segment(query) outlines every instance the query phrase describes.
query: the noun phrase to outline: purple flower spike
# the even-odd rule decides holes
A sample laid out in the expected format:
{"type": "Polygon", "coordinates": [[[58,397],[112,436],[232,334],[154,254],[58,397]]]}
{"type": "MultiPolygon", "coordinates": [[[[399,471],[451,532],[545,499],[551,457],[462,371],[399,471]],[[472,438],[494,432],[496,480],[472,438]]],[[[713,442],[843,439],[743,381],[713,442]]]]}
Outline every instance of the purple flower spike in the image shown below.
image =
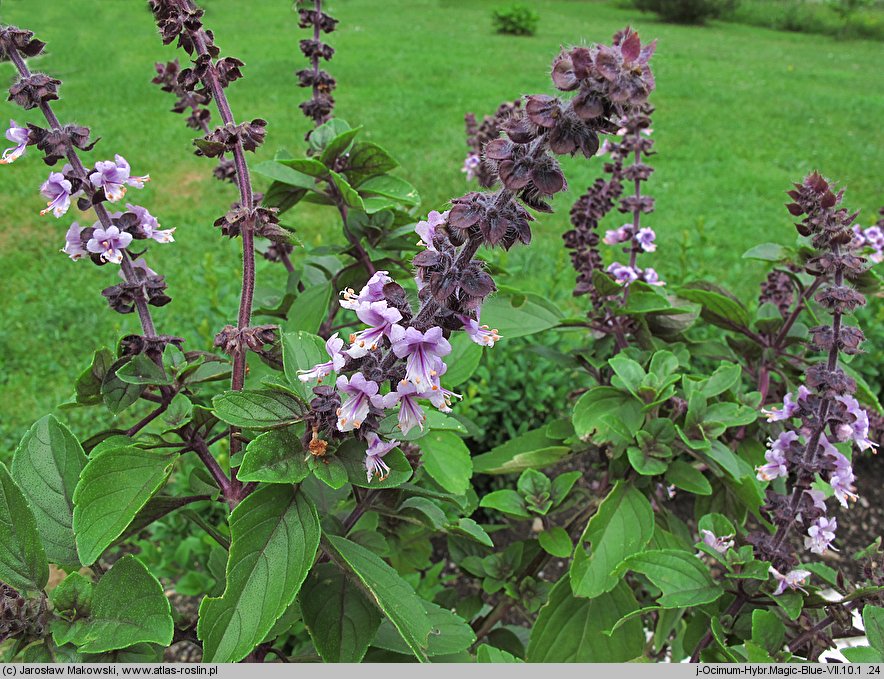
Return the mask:
{"type": "Polygon", "coordinates": [[[710,531],[702,528],[701,533],[703,542],[717,552],[723,554],[735,545],[732,535],[718,537],[710,531]]]}
{"type": "Polygon", "coordinates": [[[377,383],[366,379],[361,373],[357,371],[349,379],[343,375],[338,377],[336,384],[338,390],[349,397],[338,411],[338,418],[337,427],[341,432],[351,431],[359,428],[369,412],[372,397],[377,395],[379,388],[377,383]]]}
{"type": "Polygon", "coordinates": [[[646,252],[654,252],[656,249],[656,245],[654,242],[656,238],[655,232],[650,228],[640,228],[636,234],[635,239],[639,246],[646,252]]]}
{"type": "Polygon", "coordinates": [[[94,172],[89,175],[89,180],[96,189],[103,188],[107,199],[111,202],[117,202],[123,199],[128,186],[140,189],[150,179],[149,175],[141,176],[131,176],[129,163],[121,156],[117,154],[114,161],[100,161],[96,163],[94,172]]]}
{"type": "MultiPolygon", "coordinates": [[[[56,172],[51,172],[46,182],[41,185],[40,191],[48,200],[47,207],[40,211],[40,215],[44,215],[50,212],[58,219],[67,212],[70,206],[72,194],[72,187],[71,182],[66,179],[62,173],[56,172]]],[[[66,165],[65,168],[70,167],[66,165]]]]}
{"type": "Polygon", "coordinates": [[[446,223],[449,212],[440,213],[434,210],[429,213],[426,221],[419,221],[415,227],[415,232],[419,235],[421,239],[418,243],[418,245],[433,251],[437,251],[433,244],[436,229],[446,223]]]}
{"type": "Polygon", "coordinates": [[[400,407],[398,418],[398,425],[404,436],[417,425],[422,431],[426,417],[424,412],[417,402],[418,391],[414,384],[403,380],[397,385],[397,389],[383,396],[377,395],[372,398],[372,403],[377,407],[385,409],[392,408],[398,403],[400,407]]]}
{"type": "Polygon", "coordinates": [[[825,441],[823,447],[826,454],[834,462],[834,467],[829,476],[829,483],[837,500],[844,508],[848,508],[848,500],[856,501],[858,496],[855,492],[855,476],[850,461],[832,445],[825,441]]]}
{"type": "Polygon", "coordinates": [[[400,330],[396,330],[391,338],[393,341],[392,350],[398,358],[407,358],[406,367],[406,379],[414,384],[420,391],[427,391],[433,387],[434,379],[440,373],[439,369],[441,362],[436,360],[451,352],[451,345],[442,335],[442,329],[434,326],[423,333],[411,326],[402,332],[401,326],[397,326],[400,330]]]}
{"type": "Polygon", "coordinates": [[[480,320],[475,320],[466,316],[458,316],[458,318],[464,326],[464,329],[472,341],[482,346],[492,347],[502,338],[496,329],[490,329],[488,325],[480,325],[480,320]]]}
{"type": "Polygon", "coordinates": [[[831,547],[831,543],[834,541],[837,528],[837,520],[823,516],[818,518],[814,524],[809,527],[807,536],[804,541],[805,548],[816,554],[822,555],[831,547]]]}
{"type": "Polygon", "coordinates": [[[384,336],[390,336],[397,321],[403,319],[400,311],[394,307],[389,307],[388,302],[382,301],[363,303],[358,305],[355,310],[359,319],[369,327],[361,332],[350,335],[351,347],[345,352],[353,358],[361,358],[378,347],[381,340],[384,336]]]}
{"type": "Polygon", "coordinates": [[[474,152],[470,152],[466,157],[461,171],[466,174],[467,181],[471,181],[476,177],[479,167],[481,164],[481,158],[474,152]]]}
{"type": "Polygon", "coordinates": [[[358,305],[363,303],[380,301],[384,299],[383,288],[386,284],[392,282],[392,278],[388,275],[389,271],[377,271],[369,280],[357,296],[353,289],[347,289],[341,292],[342,299],[339,301],[342,308],[351,310],[355,310],[358,305]]]}
{"type": "Polygon", "coordinates": [[[128,247],[133,238],[129,233],[122,232],[115,226],[110,226],[106,230],[100,227],[95,228],[91,238],[87,243],[87,250],[92,253],[99,254],[104,261],[119,264],[122,262],[123,255],[122,250],[128,247]]]}
{"type": "Polygon", "coordinates": [[[62,251],[69,256],[71,260],[76,261],[88,255],[88,252],[82,246],[81,234],[85,227],[80,227],[77,222],[74,222],[67,231],[66,236],[66,242],[62,251]]]}
{"type": "Polygon", "coordinates": [[[788,588],[793,590],[798,589],[806,593],[806,591],[801,586],[807,579],[811,575],[810,571],[804,570],[792,570],[784,575],[773,567],[769,567],[769,571],[777,582],[777,586],[773,593],[774,597],[780,595],[788,588]]]}
{"type": "Polygon", "coordinates": [[[15,146],[4,150],[0,159],[0,164],[10,164],[23,155],[26,149],[29,137],[29,130],[18,126],[14,120],[10,120],[10,125],[5,134],[6,139],[15,144],[15,146]]]}
{"type": "Polygon", "coordinates": [[[154,240],[159,243],[169,243],[174,242],[173,234],[176,228],[161,230],[158,220],[145,208],[127,203],[126,208],[138,217],[140,226],[146,237],[154,240]]]}
{"type": "Polygon", "coordinates": [[[782,476],[785,477],[788,475],[785,453],[789,446],[799,438],[797,433],[792,431],[787,431],[782,433],[775,441],[771,441],[770,447],[765,454],[766,464],[760,466],[756,468],[758,480],[765,481],[770,481],[782,476]]]}
{"type": "Polygon", "coordinates": [[[319,364],[308,370],[298,370],[298,379],[303,382],[310,381],[316,379],[320,384],[324,378],[333,372],[336,372],[342,369],[346,360],[341,350],[344,344],[344,340],[339,338],[336,332],[326,341],[325,346],[327,352],[331,360],[327,362],[319,364]]]}
{"type": "Polygon", "coordinates": [[[398,441],[394,440],[384,442],[376,433],[372,432],[367,437],[368,447],[366,451],[365,466],[367,473],[367,479],[369,483],[375,477],[380,481],[386,479],[390,472],[390,469],[382,459],[387,453],[398,445],[398,441]]]}

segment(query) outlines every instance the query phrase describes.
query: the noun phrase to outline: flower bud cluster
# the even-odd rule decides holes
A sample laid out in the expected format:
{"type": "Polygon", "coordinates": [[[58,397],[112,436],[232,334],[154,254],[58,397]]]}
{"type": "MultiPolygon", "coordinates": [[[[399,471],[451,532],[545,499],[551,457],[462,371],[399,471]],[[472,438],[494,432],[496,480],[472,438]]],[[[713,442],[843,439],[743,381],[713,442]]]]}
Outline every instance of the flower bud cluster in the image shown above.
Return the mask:
{"type": "Polygon", "coordinates": [[[299,27],[304,28],[312,28],[312,38],[301,40],[299,44],[302,53],[310,61],[311,67],[299,70],[296,74],[299,86],[311,89],[311,98],[299,105],[304,115],[313,120],[316,126],[323,124],[330,118],[334,107],[334,99],[331,94],[336,86],[336,81],[328,72],[320,68],[320,60],[330,61],[334,53],[334,48],[320,40],[322,33],[330,33],[334,31],[338,21],[323,11],[321,0],[314,0],[312,7],[302,7],[298,8],[299,18],[299,27]]]}
{"type": "Polygon", "coordinates": [[[773,536],[758,532],[749,535],[759,558],[772,562],[772,572],[778,583],[776,593],[800,587],[805,571],[796,570],[798,561],[787,540],[792,527],[799,527],[803,535],[800,546],[813,554],[825,554],[836,538],[837,520],[828,516],[826,497],[831,495],[844,507],[857,498],[851,451],[863,452],[877,447],[870,437],[869,415],[855,398],[856,384],[838,364],[840,354],[856,354],[864,338],[859,328],[845,324],[843,316],[865,302],[865,298],[848,281],[864,272],[866,260],[857,255],[852,225],[856,217],[841,206],[843,191],[835,192],[829,182],[817,173],[813,173],[788,193],[792,201],[787,207],[791,214],[802,218],[796,226],[800,234],[810,239],[818,251],[806,263],[806,271],[824,281],[816,299],[832,317],[831,322],[810,329],[810,349],[824,353],[825,359],[810,364],[805,373],[806,384],[787,394],[781,407],[762,410],[769,421],[783,424],[783,430],[768,443],[764,464],[757,468],[757,478],[762,481],[786,478],[791,495],[780,495],[769,487],[764,512],[778,530],[773,536]],[[817,478],[828,485],[830,494],[812,485],[817,478]]]}

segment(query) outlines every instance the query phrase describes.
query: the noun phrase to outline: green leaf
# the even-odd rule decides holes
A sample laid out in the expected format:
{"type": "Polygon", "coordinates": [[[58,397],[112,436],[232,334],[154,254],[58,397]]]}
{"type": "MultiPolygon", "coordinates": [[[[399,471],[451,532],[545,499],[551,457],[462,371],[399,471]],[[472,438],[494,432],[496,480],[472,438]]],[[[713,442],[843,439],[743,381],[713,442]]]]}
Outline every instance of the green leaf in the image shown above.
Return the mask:
{"type": "MultiPolygon", "coordinates": [[[[476,640],[475,634],[468,624],[460,617],[454,613],[428,601],[423,601],[431,626],[426,654],[431,657],[454,654],[469,649],[476,640]]],[[[409,654],[409,648],[396,631],[393,625],[386,619],[381,625],[375,638],[372,643],[373,646],[398,653],[409,654]]]]}
{"type": "Polygon", "coordinates": [[[688,463],[681,460],[675,460],[670,465],[665,474],[665,479],[671,484],[681,489],[697,495],[712,495],[712,486],[703,474],[698,470],[688,463]]]}
{"type": "MultiPolygon", "coordinates": [[[[265,192],[262,204],[267,207],[277,208],[280,214],[289,210],[307,196],[307,189],[295,187],[279,181],[274,181],[265,192]]],[[[305,176],[311,183],[315,181],[313,179],[305,176]]]]}
{"type": "Polygon", "coordinates": [[[779,617],[770,610],[757,609],[752,612],[752,641],[772,655],[776,655],[781,649],[785,639],[786,629],[779,617]]]}
{"type": "Polygon", "coordinates": [[[478,647],[476,654],[477,663],[520,663],[524,661],[506,651],[487,644],[483,644],[478,647]]]}
{"type": "Polygon", "coordinates": [[[305,458],[309,454],[304,448],[300,439],[301,430],[297,427],[289,427],[263,433],[248,443],[241,465],[237,472],[237,478],[242,481],[251,482],[283,483],[288,484],[298,483],[308,476],[310,470],[305,458]]]}
{"type": "Polygon", "coordinates": [[[339,134],[329,141],[327,143],[320,156],[320,161],[324,164],[329,167],[333,166],[338,157],[347,152],[356,137],[362,128],[360,127],[347,130],[339,134]]]}
{"type": "Polygon", "coordinates": [[[408,182],[400,178],[386,174],[367,179],[359,185],[359,193],[364,194],[374,194],[394,199],[403,204],[409,206],[417,206],[420,202],[420,197],[416,189],[408,182]]]}
{"type": "Polygon", "coordinates": [[[574,407],[573,422],[576,434],[584,441],[626,443],[632,440],[644,421],[642,410],[643,404],[631,395],[614,387],[600,386],[591,389],[581,396],[574,407]]]}
{"type": "Polygon", "coordinates": [[[760,244],[746,251],[741,257],[745,259],[752,259],[771,262],[779,262],[788,259],[791,250],[780,244],[768,242],[760,244]]]}
{"type": "Polygon", "coordinates": [[[849,662],[854,663],[881,663],[884,659],[884,655],[868,646],[859,646],[855,647],[849,647],[842,649],[842,653],[849,662]]]}
{"type": "Polygon", "coordinates": [[[494,544],[491,538],[483,528],[471,518],[465,517],[461,517],[456,524],[450,527],[450,532],[465,535],[485,546],[494,548],[494,544]]]}
{"type": "Polygon", "coordinates": [[[639,363],[621,354],[619,354],[607,361],[619,379],[619,384],[612,382],[615,387],[624,387],[634,395],[638,397],[638,390],[644,380],[646,373],[639,363]]]}
{"type": "Polygon", "coordinates": [[[732,363],[722,362],[719,366],[701,386],[701,391],[706,398],[711,398],[720,394],[730,389],[739,383],[741,376],[741,368],[738,364],[732,363]]]}
{"type": "Polygon", "coordinates": [[[234,426],[253,429],[270,429],[286,426],[302,420],[304,411],[303,404],[285,392],[273,390],[264,390],[260,391],[228,391],[213,398],[213,412],[221,420],[234,426]]]}
{"type": "Polygon", "coordinates": [[[169,428],[169,430],[176,430],[191,421],[193,412],[193,405],[189,398],[183,393],[178,393],[173,398],[165,412],[161,416],[163,421],[169,428]]]}
{"type": "MultiPolygon", "coordinates": [[[[316,178],[323,178],[328,176],[329,170],[325,165],[318,160],[310,158],[297,158],[295,159],[288,159],[277,161],[279,164],[292,169],[301,174],[316,178]]],[[[302,187],[306,189],[311,187],[302,187]]]]}
{"type": "MultiPolygon", "coordinates": [[[[313,381],[307,382],[299,381],[298,370],[309,370],[318,364],[327,362],[329,358],[325,346],[325,341],[316,335],[301,331],[293,333],[285,333],[282,338],[283,360],[285,374],[290,386],[308,402],[313,398],[312,388],[317,385],[313,381]]],[[[335,374],[331,374],[321,381],[325,383],[334,385],[335,374]]]]}
{"type": "Polygon", "coordinates": [[[364,205],[362,199],[359,194],[346,180],[343,176],[333,171],[329,171],[329,175],[331,183],[339,194],[345,205],[360,211],[364,211],[364,205]]]}
{"type": "Polygon", "coordinates": [[[385,455],[383,459],[390,469],[389,475],[382,480],[375,477],[368,481],[365,460],[366,442],[351,438],[340,445],[335,454],[343,464],[347,472],[348,479],[351,484],[359,487],[375,489],[395,488],[408,481],[413,474],[412,468],[406,457],[399,448],[394,448],[385,455]]]}
{"type": "Polygon", "coordinates": [[[515,437],[485,453],[473,458],[474,469],[476,473],[495,474],[517,473],[529,468],[540,468],[556,463],[571,452],[571,448],[563,445],[561,439],[548,436],[548,428],[544,426],[515,437]]]}
{"type": "Polygon", "coordinates": [[[451,493],[459,495],[465,493],[470,487],[470,481],[473,471],[473,464],[469,450],[461,438],[455,433],[448,431],[432,431],[418,441],[422,452],[422,464],[427,473],[444,489],[451,493]]]}
{"type": "Polygon", "coordinates": [[[617,570],[618,576],[629,570],[646,575],[662,592],[657,604],[665,608],[681,608],[700,605],[715,601],[723,595],[723,589],[713,581],[708,569],[698,557],[687,551],[671,549],[645,551],[627,558],[617,570]]]}
{"type": "Polygon", "coordinates": [[[137,401],[144,389],[143,385],[126,383],[117,376],[116,372],[128,362],[130,358],[126,357],[113,363],[103,377],[101,388],[101,396],[107,408],[116,415],[122,412],[137,401]]]}
{"type": "Polygon", "coordinates": [[[645,636],[640,619],[633,619],[623,624],[609,636],[602,633],[612,627],[624,616],[637,609],[638,605],[626,582],[621,582],[608,593],[600,595],[590,600],[576,597],[572,594],[567,578],[562,578],[551,590],[548,603],[539,611],[527,650],[527,660],[532,663],[577,662],[625,662],[642,655],[645,644],[645,636]]]}
{"type": "Polygon", "coordinates": [[[113,353],[108,348],[101,348],[95,352],[91,364],[84,372],[80,374],[75,384],[76,398],[76,403],[93,405],[102,402],[101,389],[104,378],[114,361],[113,353]]]}
{"type": "Polygon", "coordinates": [[[863,609],[862,615],[864,624],[864,629],[869,643],[879,654],[884,655],[884,608],[870,605],[866,605],[863,609]]]}
{"type": "Polygon", "coordinates": [[[92,582],[78,572],[74,571],[67,576],[50,594],[50,599],[57,614],[61,614],[70,619],[75,617],[86,618],[91,614],[94,587],[92,582]]]}
{"type": "MultiPolygon", "coordinates": [[[[338,118],[333,118],[309,132],[308,137],[309,147],[311,151],[322,151],[334,138],[350,129],[350,125],[345,120],[338,118]]],[[[278,161],[286,158],[281,158],[278,152],[277,157],[278,161]]]]}
{"type": "Polygon", "coordinates": [[[265,637],[276,621],[293,602],[313,563],[320,539],[320,525],[316,508],[303,492],[287,485],[269,485],[260,488],[245,499],[234,509],[230,517],[231,546],[226,572],[226,587],[221,598],[204,598],[200,606],[197,634],[203,642],[205,662],[238,662],[251,652],[265,637]]]}
{"type": "Polygon", "coordinates": [[[101,555],[126,529],[138,513],[166,482],[177,456],[152,452],[133,446],[110,448],[98,455],[92,454],[83,470],[73,496],[74,505],[73,525],[80,562],[85,565],[92,565],[101,555]]]}
{"type": "Polygon", "coordinates": [[[501,287],[498,294],[486,300],[482,308],[482,323],[497,330],[504,339],[511,339],[538,333],[558,325],[562,317],[562,313],[548,301],[537,295],[523,293],[514,289],[501,287]]]}
{"type": "Polygon", "coordinates": [[[562,558],[566,558],[570,557],[573,550],[573,546],[570,537],[565,529],[559,526],[555,526],[540,533],[538,539],[541,546],[547,553],[555,557],[562,558]]]}
{"type": "Polygon", "coordinates": [[[309,175],[292,168],[292,167],[281,162],[271,160],[254,165],[251,169],[255,172],[269,178],[286,186],[295,187],[302,190],[314,190],[316,186],[316,182],[314,176],[309,175]]]}
{"type": "Polygon", "coordinates": [[[385,149],[371,142],[360,141],[356,143],[350,153],[345,173],[352,186],[358,187],[367,179],[384,174],[396,168],[398,164],[385,149]]]}
{"type": "Polygon", "coordinates": [[[170,604],[159,582],[138,559],[131,555],[126,555],[118,561],[101,579],[95,587],[92,602],[92,614],[90,618],[76,621],[72,628],[73,641],[82,653],[100,653],[129,647],[139,643],[153,643],[167,646],[172,642],[174,627],[170,604]]]}
{"type": "Polygon", "coordinates": [[[299,602],[304,622],[316,649],[325,662],[361,662],[381,622],[381,617],[377,609],[356,585],[334,564],[321,564],[313,569],[301,588],[299,602]]]}
{"type": "Polygon", "coordinates": [[[519,493],[511,489],[501,489],[482,496],[480,503],[480,507],[494,509],[507,515],[525,519],[530,517],[523,498],[519,493]]]}
{"type": "Polygon", "coordinates": [[[81,472],[87,461],[85,454],[79,442],[67,428],[51,414],[37,421],[24,436],[14,454],[11,471],[12,476],[30,504],[48,560],[53,563],[70,566],[79,565],[73,528],[73,496],[81,472]]]}
{"type": "Polygon", "coordinates": [[[137,385],[167,385],[171,384],[171,380],[167,377],[163,368],[144,354],[137,354],[124,365],[119,368],[116,372],[117,377],[125,383],[137,385]]]}
{"type": "Polygon", "coordinates": [[[647,498],[630,484],[619,481],[614,487],[589,521],[581,540],[590,542],[592,546],[591,554],[587,557],[582,547],[578,547],[570,572],[571,585],[575,594],[582,597],[593,598],[612,590],[621,579],[614,574],[617,566],[625,559],[639,552],[647,545],[653,535],[655,522],[652,508],[647,498]]]}
{"type": "Polygon", "coordinates": [[[748,327],[750,322],[748,311],[742,303],[728,294],[722,289],[709,283],[697,282],[684,286],[678,290],[678,297],[700,304],[703,308],[701,315],[704,319],[714,324],[727,328],[732,328],[736,326],[748,327]]]}
{"type": "Polygon", "coordinates": [[[15,483],[5,465],[0,462],[0,580],[22,592],[43,590],[49,579],[49,570],[46,555],[40,539],[36,520],[22,492],[15,483]]]}
{"type": "Polygon", "coordinates": [[[453,389],[466,381],[474,374],[480,363],[482,356],[482,348],[470,339],[466,333],[462,332],[451,335],[450,343],[452,350],[446,359],[448,366],[444,379],[446,388],[453,389]]]}
{"type": "Polygon", "coordinates": [[[333,291],[331,283],[322,283],[322,284],[308,288],[297,296],[289,313],[284,329],[287,333],[300,331],[316,334],[328,315],[333,291]]]}
{"type": "Polygon", "coordinates": [[[432,629],[431,621],[420,599],[409,584],[390,566],[373,553],[360,545],[338,536],[327,535],[329,554],[334,560],[356,575],[362,585],[374,599],[380,609],[389,619],[418,660],[426,662],[427,658],[428,637],[432,629]]]}
{"type": "Polygon", "coordinates": [[[336,490],[341,488],[348,483],[348,476],[347,469],[339,458],[335,456],[327,456],[315,457],[311,455],[308,461],[308,464],[315,477],[331,488],[336,490]]]}
{"type": "Polygon", "coordinates": [[[412,515],[418,515],[432,529],[438,531],[443,529],[449,521],[444,512],[438,505],[428,498],[418,497],[409,497],[399,505],[397,512],[402,513],[411,512],[412,515]]]}

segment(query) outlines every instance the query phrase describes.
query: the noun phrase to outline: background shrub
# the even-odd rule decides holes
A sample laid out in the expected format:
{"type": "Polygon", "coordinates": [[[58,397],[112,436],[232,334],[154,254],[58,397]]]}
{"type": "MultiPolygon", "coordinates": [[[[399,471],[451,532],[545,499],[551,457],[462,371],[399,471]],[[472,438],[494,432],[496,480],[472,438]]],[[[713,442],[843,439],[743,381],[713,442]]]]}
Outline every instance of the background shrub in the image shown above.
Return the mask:
{"type": "Polygon", "coordinates": [[[539,20],[539,14],[528,6],[515,4],[506,8],[494,10],[492,14],[492,22],[496,33],[515,35],[533,35],[536,31],[539,20]]]}
{"type": "Polygon", "coordinates": [[[733,11],[738,4],[737,0],[634,0],[634,5],[637,9],[654,12],[662,19],[669,22],[691,24],[703,24],[706,20],[720,17],[733,11]]]}

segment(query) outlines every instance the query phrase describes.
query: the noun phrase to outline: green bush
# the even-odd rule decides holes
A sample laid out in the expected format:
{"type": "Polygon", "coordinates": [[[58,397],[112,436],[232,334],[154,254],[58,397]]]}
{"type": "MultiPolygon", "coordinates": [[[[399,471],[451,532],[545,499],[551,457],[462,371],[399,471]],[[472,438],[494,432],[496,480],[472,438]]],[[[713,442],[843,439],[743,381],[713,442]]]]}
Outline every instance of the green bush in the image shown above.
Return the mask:
{"type": "Polygon", "coordinates": [[[738,0],[634,0],[634,5],[638,10],[655,12],[663,21],[688,24],[703,24],[706,20],[720,17],[731,12],[736,8],[738,0]]]}
{"type": "Polygon", "coordinates": [[[539,20],[539,14],[528,6],[515,4],[506,8],[494,10],[492,14],[492,22],[496,33],[515,35],[533,35],[536,31],[539,20]]]}

